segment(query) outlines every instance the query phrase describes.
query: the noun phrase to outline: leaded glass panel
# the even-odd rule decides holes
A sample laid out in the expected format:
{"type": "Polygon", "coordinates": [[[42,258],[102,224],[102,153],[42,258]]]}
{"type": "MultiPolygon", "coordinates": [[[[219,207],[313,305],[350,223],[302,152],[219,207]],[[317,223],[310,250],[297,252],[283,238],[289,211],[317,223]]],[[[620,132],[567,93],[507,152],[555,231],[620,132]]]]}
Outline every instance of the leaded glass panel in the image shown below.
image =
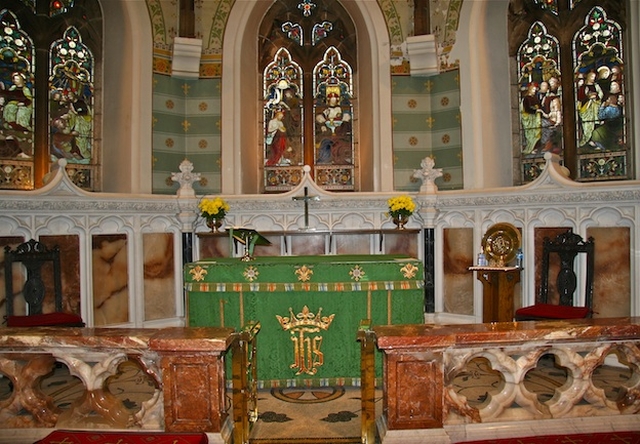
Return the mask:
{"type": "Polygon", "coordinates": [[[74,5],[74,0],[51,0],[49,10],[49,15],[52,17],[68,12],[74,5]]]}
{"type": "Polygon", "coordinates": [[[353,96],[352,73],[351,67],[342,59],[339,51],[334,47],[330,47],[325,53],[322,61],[318,63],[314,69],[314,113],[316,125],[314,134],[315,160],[315,174],[316,182],[325,189],[340,190],[354,190],[354,154],[352,124],[353,109],[351,100],[353,96]]]}
{"type": "Polygon", "coordinates": [[[620,26],[615,22],[607,19],[605,11],[599,7],[594,7],[585,19],[584,26],[574,36],[573,43],[575,74],[575,101],[577,128],[576,134],[579,168],[579,179],[585,181],[620,178],[627,178],[627,159],[628,146],[626,133],[625,116],[626,101],[623,75],[624,65],[622,58],[622,34],[620,26]]]}
{"type": "Polygon", "coordinates": [[[299,183],[301,179],[301,167],[304,162],[303,139],[303,79],[302,70],[299,65],[292,60],[289,51],[282,47],[276,54],[274,61],[266,67],[263,74],[264,114],[265,130],[264,153],[265,191],[281,191],[290,189],[299,183]]]}
{"type": "Polygon", "coordinates": [[[51,45],[50,58],[49,98],[50,146],[51,161],[56,161],[60,158],[66,159],[68,163],[90,164],[92,157],[93,123],[93,57],[91,52],[82,42],[80,35],[75,27],[69,27],[65,32],[62,39],[56,41],[51,45]]]}
{"type": "Polygon", "coordinates": [[[0,188],[11,189],[33,189],[33,164],[34,146],[33,113],[35,102],[34,73],[34,49],[33,42],[27,33],[23,31],[17,18],[11,11],[5,9],[0,12],[0,26],[2,26],[2,36],[0,43],[0,188]]]}
{"type": "Polygon", "coordinates": [[[556,15],[558,14],[558,0],[533,0],[534,2],[535,3],[544,9],[556,15]]]}
{"type": "Polygon", "coordinates": [[[540,22],[535,22],[530,28],[527,40],[520,47],[517,55],[520,96],[519,113],[520,117],[521,151],[523,155],[522,172],[524,181],[529,181],[538,176],[544,164],[543,155],[548,152],[562,155],[563,147],[563,136],[562,101],[559,64],[560,54],[558,40],[553,36],[548,34],[546,27],[540,22]]]}

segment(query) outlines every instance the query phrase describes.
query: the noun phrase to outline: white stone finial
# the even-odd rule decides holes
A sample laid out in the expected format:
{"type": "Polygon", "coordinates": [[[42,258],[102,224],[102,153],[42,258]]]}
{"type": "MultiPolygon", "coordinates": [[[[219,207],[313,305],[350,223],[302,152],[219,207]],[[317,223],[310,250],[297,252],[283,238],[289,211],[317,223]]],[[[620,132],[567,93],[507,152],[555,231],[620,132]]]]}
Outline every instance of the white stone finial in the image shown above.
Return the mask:
{"type": "Polygon", "coordinates": [[[422,181],[422,184],[420,190],[421,193],[434,193],[439,189],[435,183],[435,179],[443,175],[441,168],[434,168],[435,162],[432,157],[425,157],[421,162],[421,169],[414,170],[413,177],[422,181]]]}
{"type": "Polygon", "coordinates": [[[171,179],[175,182],[179,182],[180,186],[177,193],[178,197],[195,197],[195,192],[192,186],[193,183],[200,180],[200,173],[193,173],[193,163],[187,159],[184,159],[179,166],[181,173],[172,173],[171,179]]]}

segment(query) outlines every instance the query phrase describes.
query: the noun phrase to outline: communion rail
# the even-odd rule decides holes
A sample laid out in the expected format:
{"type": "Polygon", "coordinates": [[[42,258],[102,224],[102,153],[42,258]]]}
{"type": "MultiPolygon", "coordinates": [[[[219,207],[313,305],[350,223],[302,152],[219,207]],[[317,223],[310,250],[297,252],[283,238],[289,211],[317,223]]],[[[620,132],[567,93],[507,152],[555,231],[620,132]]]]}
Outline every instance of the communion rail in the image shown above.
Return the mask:
{"type": "Polygon", "coordinates": [[[640,429],[640,318],[602,318],[581,321],[521,322],[459,325],[408,325],[371,327],[364,321],[358,334],[362,352],[362,429],[363,443],[373,444],[376,433],[374,402],[375,376],[372,363],[375,345],[384,352],[384,378],[383,415],[377,421],[377,428],[383,443],[446,443],[541,435],[632,430],[640,429]],[[493,369],[501,374],[502,383],[496,392],[489,391],[484,402],[474,406],[456,390],[453,381],[474,358],[485,358],[493,369]],[[537,366],[540,357],[552,354],[557,365],[567,370],[566,382],[556,389],[551,399],[543,401],[525,385],[525,375],[537,366]],[[619,387],[615,396],[594,384],[593,375],[596,369],[606,363],[625,365],[631,372],[631,377],[619,387]]]}
{"type": "Polygon", "coordinates": [[[75,328],[0,328],[0,372],[11,381],[12,393],[7,399],[0,400],[0,443],[31,442],[44,436],[53,428],[180,432],[206,432],[210,442],[247,442],[255,405],[255,389],[252,385],[252,368],[255,356],[255,336],[259,330],[259,324],[253,324],[240,332],[227,328],[208,327],[188,328],[175,327],[159,329],[75,328]],[[118,373],[120,364],[127,360],[135,362],[154,384],[153,394],[136,412],[128,410],[122,401],[111,393],[107,385],[108,379],[118,373]],[[84,393],[67,408],[61,410],[40,388],[41,381],[54,370],[56,362],[66,364],[70,374],[79,378],[84,386],[84,393]],[[226,391],[225,356],[230,350],[232,357],[233,381],[232,399],[234,407],[231,416],[226,391]]]}

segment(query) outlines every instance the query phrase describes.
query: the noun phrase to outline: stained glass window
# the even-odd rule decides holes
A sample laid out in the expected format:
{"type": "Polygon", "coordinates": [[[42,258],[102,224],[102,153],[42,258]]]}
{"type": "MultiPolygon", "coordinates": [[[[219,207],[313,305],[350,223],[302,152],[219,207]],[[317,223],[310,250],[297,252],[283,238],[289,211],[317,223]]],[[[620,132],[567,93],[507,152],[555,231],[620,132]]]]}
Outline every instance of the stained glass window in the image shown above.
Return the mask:
{"type": "Polygon", "coordinates": [[[301,168],[304,163],[303,136],[303,94],[303,73],[301,67],[291,60],[291,54],[282,47],[277,53],[273,62],[266,67],[263,77],[264,81],[263,91],[265,100],[264,113],[264,121],[266,122],[264,144],[265,148],[264,160],[265,180],[265,190],[270,192],[287,190],[299,183],[301,178],[301,168]]]}
{"type": "Polygon", "coordinates": [[[515,56],[517,61],[519,133],[519,149],[521,153],[521,182],[528,182],[538,177],[544,165],[544,155],[549,152],[559,155],[575,181],[594,181],[633,178],[629,167],[632,154],[628,141],[628,102],[625,97],[624,59],[622,25],[625,15],[624,3],[616,0],[605,2],[586,0],[556,3],[557,17],[539,12],[540,5],[547,9],[550,2],[543,0],[525,0],[527,14],[523,19],[530,22],[526,36],[517,36],[522,27],[517,28],[512,24],[523,18],[511,20],[510,44],[519,43],[515,56]],[[593,4],[606,4],[609,8],[593,4]],[[618,20],[610,18],[614,13],[618,20]]]}
{"type": "Polygon", "coordinates": [[[585,25],[576,34],[573,41],[575,76],[575,96],[577,129],[576,134],[580,179],[585,180],[600,180],[606,178],[627,178],[627,156],[628,146],[626,134],[625,115],[626,102],[625,83],[623,78],[624,68],[622,57],[622,38],[620,26],[616,23],[607,19],[606,12],[602,8],[594,7],[585,19],[585,25]]]}
{"type": "Polygon", "coordinates": [[[21,0],[30,8],[19,8],[18,12],[5,9],[0,11],[1,37],[0,42],[0,165],[0,189],[32,189],[41,186],[52,165],[61,158],[67,159],[67,174],[77,186],[89,190],[99,190],[100,157],[98,152],[95,132],[94,61],[93,51],[83,40],[83,36],[90,36],[93,47],[100,49],[101,22],[97,0],[88,0],[78,3],[73,0],[21,0]],[[60,28],[62,15],[67,27],[60,28]],[[34,13],[37,11],[49,11],[49,15],[34,13]]]}
{"type": "Polygon", "coordinates": [[[263,90],[262,108],[263,112],[264,155],[263,162],[264,179],[263,188],[265,192],[283,192],[293,189],[302,179],[304,165],[309,165],[315,181],[325,189],[349,191],[357,189],[355,139],[353,125],[357,101],[353,94],[356,53],[355,28],[344,9],[336,2],[317,4],[307,0],[276,0],[261,24],[260,54],[263,90]]]}
{"type": "Polygon", "coordinates": [[[50,4],[49,13],[51,17],[58,15],[63,14],[67,12],[74,7],[74,0],[51,0],[50,4]]]}
{"type": "Polygon", "coordinates": [[[33,111],[35,104],[35,93],[34,78],[35,74],[34,59],[34,47],[32,39],[21,27],[18,19],[10,10],[0,10],[0,24],[2,28],[2,39],[0,39],[0,107],[1,111],[0,120],[1,124],[0,133],[0,188],[11,189],[32,189],[34,181],[33,174],[34,142],[33,111]]]}
{"type": "Polygon", "coordinates": [[[314,114],[316,123],[314,144],[315,150],[315,172],[316,182],[324,188],[332,190],[351,190],[354,186],[353,175],[354,166],[353,162],[354,156],[352,127],[353,113],[351,102],[353,95],[352,74],[351,67],[341,59],[341,55],[335,47],[331,47],[325,52],[323,60],[317,64],[314,70],[314,86],[315,98],[314,114]]]}
{"type": "Polygon", "coordinates": [[[559,44],[556,38],[547,34],[547,30],[543,23],[535,22],[529,31],[528,38],[523,42],[518,52],[518,84],[520,93],[519,104],[519,109],[521,132],[521,151],[523,156],[522,165],[525,181],[537,177],[539,170],[544,163],[544,153],[549,152],[561,155],[563,150],[563,140],[562,100],[560,84],[561,77],[559,68],[560,62],[559,44]]]}
{"type": "MultiPolygon", "coordinates": [[[[58,158],[64,158],[70,163],[89,164],[92,157],[93,125],[93,57],[91,51],[82,43],[82,39],[75,27],[69,27],[65,32],[63,38],[52,43],[50,54],[49,110],[50,124],[50,148],[51,160],[56,162],[58,158]]],[[[85,177],[88,182],[91,177],[85,177]]]]}

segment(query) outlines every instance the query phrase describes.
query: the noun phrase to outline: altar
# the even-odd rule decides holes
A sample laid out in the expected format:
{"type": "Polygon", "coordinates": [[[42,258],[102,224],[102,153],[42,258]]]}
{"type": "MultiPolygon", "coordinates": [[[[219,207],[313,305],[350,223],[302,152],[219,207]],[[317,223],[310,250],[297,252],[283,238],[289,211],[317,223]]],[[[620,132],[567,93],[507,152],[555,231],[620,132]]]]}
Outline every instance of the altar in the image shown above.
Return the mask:
{"type": "MultiPolygon", "coordinates": [[[[320,255],[316,256],[296,256],[262,257],[246,263],[237,258],[212,258],[186,264],[184,271],[188,322],[188,326],[216,326],[240,329],[249,321],[258,321],[261,325],[258,342],[257,378],[264,384],[286,384],[290,385],[331,384],[358,385],[360,377],[360,351],[356,336],[361,319],[370,319],[374,325],[424,323],[423,265],[419,259],[396,255],[320,255]]],[[[381,353],[376,364],[377,373],[381,378],[381,353]]]]}

